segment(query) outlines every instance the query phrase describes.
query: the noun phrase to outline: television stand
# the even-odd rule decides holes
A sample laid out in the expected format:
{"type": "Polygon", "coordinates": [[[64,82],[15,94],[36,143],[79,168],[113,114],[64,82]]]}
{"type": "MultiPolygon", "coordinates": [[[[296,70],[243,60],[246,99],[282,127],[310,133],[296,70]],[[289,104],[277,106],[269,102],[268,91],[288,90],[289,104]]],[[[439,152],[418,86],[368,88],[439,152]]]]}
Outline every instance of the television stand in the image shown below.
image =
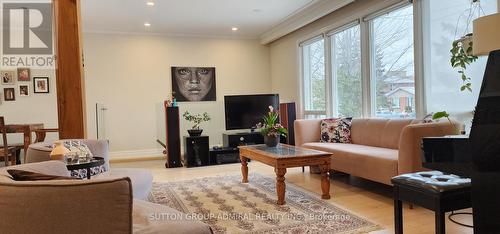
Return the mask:
{"type": "MultiPolygon", "coordinates": [[[[260,134],[262,133],[258,132],[254,131],[255,132],[251,132],[229,133],[223,133],[223,146],[226,147],[237,148],[238,146],[247,145],[264,144],[264,137],[260,134]]],[[[281,137],[280,141],[281,143],[285,143],[286,142],[286,138],[285,137],[281,137]]]]}
{"type": "Polygon", "coordinates": [[[257,132],[253,131],[255,132],[251,132],[229,133],[223,133],[223,146],[226,147],[236,148],[241,145],[247,145],[262,144],[264,143],[264,139],[260,132],[257,132]]]}

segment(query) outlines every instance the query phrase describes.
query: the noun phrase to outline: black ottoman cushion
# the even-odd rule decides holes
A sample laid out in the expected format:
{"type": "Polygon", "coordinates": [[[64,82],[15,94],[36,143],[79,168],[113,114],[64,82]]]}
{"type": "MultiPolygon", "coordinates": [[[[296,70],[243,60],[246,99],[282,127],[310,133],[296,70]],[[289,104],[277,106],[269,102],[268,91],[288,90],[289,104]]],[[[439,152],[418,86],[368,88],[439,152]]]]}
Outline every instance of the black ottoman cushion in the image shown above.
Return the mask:
{"type": "Polygon", "coordinates": [[[439,171],[424,171],[426,172],[421,172],[405,174],[400,175],[392,178],[392,182],[393,184],[410,186],[436,193],[445,193],[449,191],[455,191],[463,189],[470,189],[471,184],[471,180],[468,178],[462,178],[458,176],[449,174],[445,174],[439,171]]]}

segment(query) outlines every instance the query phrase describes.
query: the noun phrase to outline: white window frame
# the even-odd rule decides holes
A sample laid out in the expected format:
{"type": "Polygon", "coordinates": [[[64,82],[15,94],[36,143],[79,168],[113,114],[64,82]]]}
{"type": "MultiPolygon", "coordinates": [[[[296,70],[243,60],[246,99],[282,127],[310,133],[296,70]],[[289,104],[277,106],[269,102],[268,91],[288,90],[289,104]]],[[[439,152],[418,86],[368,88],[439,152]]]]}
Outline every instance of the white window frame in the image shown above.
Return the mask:
{"type": "Polygon", "coordinates": [[[368,86],[366,92],[369,98],[368,103],[366,103],[367,109],[367,116],[371,117],[375,117],[376,109],[376,105],[373,105],[375,100],[377,100],[376,83],[375,79],[371,79],[377,76],[373,68],[375,59],[374,55],[375,55],[373,43],[373,20],[378,17],[411,5],[413,5],[413,57],[415,92],[415,112],[416,118],[424,117],[425,102],[423,98],[422,63],[423,63],[422,52],[422,40],[418,38],[422,38],[421,27],[417,27],[420,31],[416,30],[415,22],[421,22],[420,18],[420,10],[417,10],[418,15],[415,14],[416,10],[415,9],[417,4],[408,1],[404,1],[373,13],[363,18],[367,35],[365,35],[365,49],[369,53],[361,56],[368,58],[368,60],[365,68],[368,75],[366,82],[368,86]]]}
{"type": "MultiPolygon", "coordinates": [[[[327,70],[328,78],[330,85],[326,86],[329,88],[329,94],[326,96],[329,96],[329,109],[328,116],[332,116],[337,117],[339,116],[338,109],[339,100],[338,99],[338,94],[333,94],[337,89],[337,84],[338,80],[332,68],[334,62],[332,58],[333,54],[332,40],[335,35],[339,33],[352,28],[358,26],[360,27],[360,48],[362,45],[361,40],[361,30],[360,20],[358,19],[348,23],[327,32],[325,41],[326,40],[328,44],[327,49],[328,47],[328,55],[326,56],[328,59],[327,70]]],[[[362,90],[364,89],[362,81],[362,90]]],[[[362,101],[363,99],[363,90],[362,92],[362,101]]],[[[363,80],[363,76],[361,73],[361,77],[363,80]]],[[[362,57],[362,50],[361,55],[362,57]]],[[[362,115],[363,117],[363,110],[362,115]]]]}
{"type": "Polygon", "coordinates": [[[422,11],[421,0],[403,1],[392,1],[393,3],[380,10],[373,10],[369,9],[350,18],[347,18],[340,22],[335,23],[329,27],[323,28],[308,36],[298,42],[299,66],[298,70],[299,76],[299,90],[300,95],[299,114],[302,118],[307,115],[315,115],[320,114],[309,111],[305,111],[304,81],[302,45],[316,38],[320,37],[324,39],[325,51],[325,88],[327,100],[326,101],[326,116],[329,117],[335,116],[336,109],[333,104],[336,101],[332,93],[334,85],[332,78],[332,72],[331,65],[332,59],[330,38],[335,32],[339,32],[355,25],[354,23],[358,23],[360,27],[361,47],[361,65],[362,87],[362,117],[371,117],[375,116],[374,104],[372,104],[376,94],[373,89],[372,80],[372,63],[374,60],[370,58],[374,54],[372,50],[371,41],[373,41],[372,34],[372,28],[369,21],[376,17],[407,6],[413,4],[414,54],[415,94],[415,109],[417,118],[425,117],[426,109],[426,102],[424,93],[425,89],[423,76],[424,62],[423,64],[422,25],[422,11]]]}
{"type": "MultiPolygon", "coordinates": [[[[309,66],[305,66],[307,61],[305,61],[306,55],[304,55],[304,51],[303,47],[319,41],[321,40],[325,40],[324,33],[322,33],[304,41],[299,43],[300,65],[300,70],[299,68],[300,76],[300,86],[299,84],[301,97],[300,98],[301,102],[300,106],[301,112],[299,116],[303,118],[310,115],[317,116],[321,116],[323,115],[328,116],[328,105],[329,107],[328,99],[329,101],[328,95],[329,91],[326,87],[328,87],[328,80],[329,80],[327,71],[325,70],[325,86],[326,84],[325,91],[325,96],[327,97],[326,104],[326,110],[322,111],[310,110],[306,110],[306,98],[307,100],[305,89],[307,88],[306,81],[304,75],[306,71],[304,69],[309,66]]],[[[325,48],[326,50],[326,41],[324,41],[324,45],[325,45],[324,49],[325,59],[325,68],[326,70],[326,63],[327,59],[326,58],[327,54],[325,48]]]]}

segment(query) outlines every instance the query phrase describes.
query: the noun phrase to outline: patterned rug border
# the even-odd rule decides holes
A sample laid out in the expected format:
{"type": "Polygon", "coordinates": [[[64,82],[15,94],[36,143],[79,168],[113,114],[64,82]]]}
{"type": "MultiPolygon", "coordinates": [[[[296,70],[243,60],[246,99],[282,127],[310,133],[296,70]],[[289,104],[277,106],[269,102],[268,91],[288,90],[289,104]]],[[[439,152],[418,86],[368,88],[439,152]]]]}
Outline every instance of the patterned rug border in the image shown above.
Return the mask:
{"type": "MultiPolygon", "coordinates": [[[[307,195],[314,199],[321,204],[324,205],[333,210],[339,210],[352,216],[369,224],[368,226],[360,227],[356,229],[349,230],[342,232],[337,232],[340,234],[355,234],[366,233],[383,229],[382,226],[357,213],[352,211],[341,205],[333,204],[320,198],[321,195],[303,188],[290,182],[286,182],[286,192],[292,191],[302,193],[307,195]]],[[[171,181],[154,181],[152,186],[170,185],[187,183],[191,182],[221,178],[241,178],[241,173],[224,173],[226,174],[221,174],[209,176],[190,179],[171,181]]],[[[254,172],[249,174],[249,179],[251,184],[264,190],[275,196],[276,196],[276,191],[257,183],[252,183],[252,178],[257,177],[264,178],[275,181],[273,177],[254,172]]],[[[190,213],[189,209],[180,201],[182,200],[176,192],[171,191],[171,195],[175,196],[174,200],[178,208],[181,208],[183,213],[190,213]]],[[[148,200],[154,202],[153,192],[150,192],[148,200]]],[[[298,206],[294,206],[294,207],[302,210],[307,211],[298,206]]],[[[171,185],[166,187],[171,190],[171,185]]],[[[336,198],[333,194],[331,199],[336,198]]],[[[291,205],[288,202],[287,205],[291,205]]]]}

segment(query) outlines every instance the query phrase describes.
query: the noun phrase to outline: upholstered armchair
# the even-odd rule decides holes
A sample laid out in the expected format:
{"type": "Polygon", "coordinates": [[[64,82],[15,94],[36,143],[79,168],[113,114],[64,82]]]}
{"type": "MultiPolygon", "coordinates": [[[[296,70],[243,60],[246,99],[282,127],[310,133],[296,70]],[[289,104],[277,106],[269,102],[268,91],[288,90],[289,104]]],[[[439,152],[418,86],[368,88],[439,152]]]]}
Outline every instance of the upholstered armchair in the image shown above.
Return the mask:
{"type": "Polygon", "coordinates": [[[47,161],[0,168],[0,233],[30,233],[43,234],[48,233],[52,234],[65,233],[173,233],[212,233],[208,225],[198,221],[188,219],[186,215],[165,206],[133,198],[133,186],[131,180],[126,177],[104,177],[88,180],[58,180],[36,181],[14,181],[6,170],[14,169],[66,177],[70,175],[64,162],[58,161],[47,161]],[[158,219],[151,218],[163,215],[167,217],[176,217],[176,220],[158,219]]]}

